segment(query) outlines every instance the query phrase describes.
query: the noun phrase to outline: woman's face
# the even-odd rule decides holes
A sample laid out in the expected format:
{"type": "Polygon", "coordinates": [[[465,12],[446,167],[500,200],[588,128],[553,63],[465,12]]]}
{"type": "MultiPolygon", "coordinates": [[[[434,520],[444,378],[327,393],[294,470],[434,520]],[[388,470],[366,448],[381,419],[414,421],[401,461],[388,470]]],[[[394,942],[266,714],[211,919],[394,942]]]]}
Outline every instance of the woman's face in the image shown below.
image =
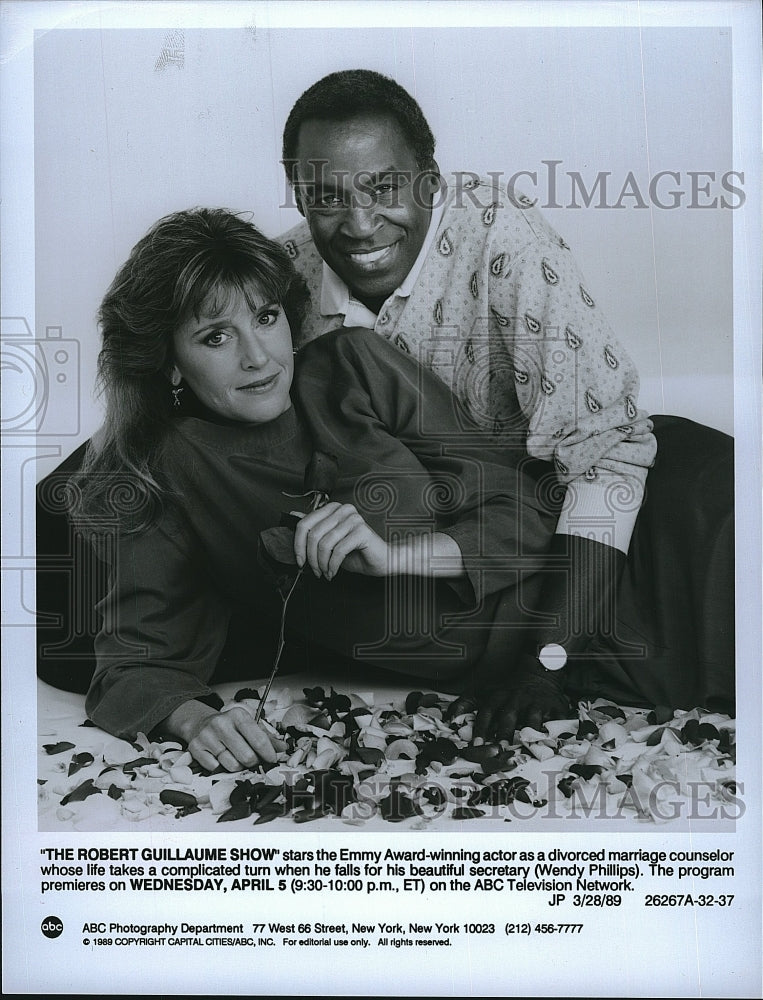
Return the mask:
{"type": "Polygon", "coordinates": [[[293,375],[293,353],[290,327],[282,306],[276,302],[269,302],[257,293],[249,296],[254,310],[240,292],[232,292],[223,311],[213,309],[207,301],[202,306],[198,320],[192,315],[174,334],[174,366],[198,398],[208,409],[225,418],[246,423],[267,423],[290,408],[289,392],[293,375]]]}

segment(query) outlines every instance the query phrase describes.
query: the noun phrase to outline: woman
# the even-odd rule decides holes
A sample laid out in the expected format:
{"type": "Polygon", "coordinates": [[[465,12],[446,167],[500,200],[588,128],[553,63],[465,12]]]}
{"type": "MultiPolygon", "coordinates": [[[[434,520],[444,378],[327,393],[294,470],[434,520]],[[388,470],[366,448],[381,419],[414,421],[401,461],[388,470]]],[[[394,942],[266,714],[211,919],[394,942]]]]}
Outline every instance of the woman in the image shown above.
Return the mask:
{"type": "Polygon", "coordinates": [[[259,537],[291,514],[297,521],[292,548],[297,565],[307,568],[290,600],[287,621],[291,634],[307,638],[339,657],[374,663],[428,678],[440,688],[461,691],[498,625],[501,662],[508,663],[523,631],[512,628],[533,598],[540,556],[546,551],[556,516],[544,510],[534,478],[476,430],[444,386],[404,355],[368,331],[343,331],[318,339],[294,359],[290,327],[298,323],[303,292],[284,250],[231,213],[201,209],[167,216],[139,241],[103,300],[99,317],[104,339],[98,368],[107,403],[106,422],[79,478],[74,515],[93,529],[111,569],[110,592],[101,604],[102,626],[96,641],[97,664],[86,702],[90,718],[105,730],[129,738],[157,727],[186,741],[193,756],[208,770],[221,765],[230,771],[275,757],[267,736],[242,707],[221,713],[210,702],[210,687],[232,613],[244,607],[251,617],[251,676],[266,675],[272,662],[262,636],[276,633],[282,607],[273,573],[262,558],[259,537]],[[304,473],[316,454],[335,456],[336,473],[328,503],[316,510],[304,492],[304,473]]]}

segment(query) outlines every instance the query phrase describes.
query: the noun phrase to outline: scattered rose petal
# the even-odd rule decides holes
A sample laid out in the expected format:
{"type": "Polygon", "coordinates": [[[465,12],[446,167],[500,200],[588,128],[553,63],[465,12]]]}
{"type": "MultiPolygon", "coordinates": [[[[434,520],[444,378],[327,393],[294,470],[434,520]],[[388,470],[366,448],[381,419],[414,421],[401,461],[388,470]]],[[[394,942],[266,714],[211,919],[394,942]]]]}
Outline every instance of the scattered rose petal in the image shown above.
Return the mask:
{"type": "Polygon", "coordinates": [[[160,792],[160,801],[165,804],[181,807],[197,806],[197,799],[192,795],[184,791],[173,789],[165,789],[160,792]]]}
{"type": "Polygon", "coordinates": [[[388,735],[406,737],[415,733],[414,728],[410,725],[398,719],[394,719],[384,723],[381,727],[384,733],[388,735]]]}
{"type": "Polygon", "coordinates": [[[599,730],[599,737],[602,742],[608,743],[612,740],[614,748],[627,741],[630,736],[622,724],[618,722],[611,721],[603,724],[599,730]]]}
{"type": "Polygon", "coordinates": [[[638,730],[648,727],[649,724],[645,714],[637,713],[623,723],[623,727],[629,735],[638,730]]]}
{"type": "Polygon", "coordinates": [[[66,741],[62,741],[54,744],[44,744],[43,748],[48,755],[55,755],[75,748],[75,744],[66,741]]]}
{"type": "Polygon", "coordinates": [[[537,742],[529,747],[530,751],[535,758],[542,761],[547,760],[555,755],[554,750],[545,743],[537,742]]]}
{"type": "Polygon", "coordinates": [[[101,794],[101,790],[95,787],[92,779],[88,779],[79,785],[61,799],[61,805],[64,806],[71,802],[77,802],[82,801],[90,795],[101,794]]]}
{"type": "Polygon", "coordinates": [[[485,817],[485,813],[481,810],[470,806],[465,806],[454,809],[450,817],[455,820],[465,820],[485,817]]]}
{"type": "Polygon", "coordinates": [[[559,754],[564,757],[577,758],[585,757],[591,749],[591,743],[586,739],[579,741],[570,742],[559,748],[559,754]]]}
{"type": "Polygon", "coordinates": [[[606,718],[619,719],[625,719],[625,714],[622,709],[614,703],[601,700],[597,700],[591,707],[599,716],[606,718]]]}
{"type": "Polygon", "coordinates": [[[663,725],[668,722],[673,718],[673,712],[671,709],[664,706],[657,706],[653,711],[649,713],[647,718],[649,725],[663,725]]]}
{"type": "Polygon", "coordinates": [[[251,804],[247,799],[229,808],[219,815],[217,822],[219,823],[233,821],[248,818],[252,812],[251,804]]]}
{"type": "Polygon", "coordinates": [[[185,765],[176,764],[169,768],[169,775],[172,781],[181,784],[191,784],[193,780],[193,773],[190,767],[185,765]]]}
{"type": "Polygon", "coordinates": [[[284,713],[280,721],[283,727],[293,726],[301,728],[309,724],[317,725],[317,719],[323,719],[328,724],[325,714],[321,713],[316,713],[315,707],[302,703],[294,703],[284,713]]]}
{"type": "Polygon", "coordinates": [[[330,769],[344,757],[345,751],[334,742],[326,737],[318,738],[316,758],[313,767],[318,770],[330,769]]]}
{"type": "Polygon", "coordinates": [[[553,739],[560,739],[564,734],[568,734],[568,738],[573,736],[577,732],[578,726],[578,719],[566,719],[564,720],[556,720],[548,721],[543,725],[549,737],[553,739]]]}
{"type": "Polygon", "coordinates": [[[387,760],[397,760],[401,757],[405,757],[409,760],[414,760],[418,753],[418,747],[411,739],[398,739],[389,744],[386,750],[386,756],[387,760]]]}
{"type": "Polygon", "coordinates": [[[210,806],[213,813],[223,813],[227,808],[230,801],[230,795],[236,784],[234,779],[225,779],[219,781],[212,785],[209,795],[210,799],[210,806]]]}
{"type": "Polygon", "coordinates": [[[423,693],[420,691],[413,691],[408,694],[405,700],[405,710],[406,714],[413,715],[417,711],[423,697],[423,693]]]}
{"type": "Polygon", "coordinates": [[[578,759],[581,763],[592,765],[599,765],[603,768],[609,768],[613,767],[613,757],[611,753],[608,753],[596,745],[591,745],[586,754],[578,759]]]}
{"type": "MultiPolygon", "coordinates": [[[[672,712],[626,709],[602,699],[578,705],[578,718],[551,721],[538,730],[526,726],[510,741],[473,745],[474,711],[442,717],[452,699],[430,692],[411,692],[405,703],[375,702],[373,694],[351,695],[316,687],[305,689],[307,701],[276,690],[268,699],[268,717],[260,722],[276,749],[277,761],[232,775],[220,767],[212,776],[205,774],[187,750],[175,741],[139,734],[135,744],[109,738],[56,744],[54,730],[44,752],[75,750],[70,760],[57,760],[62,780],[51,777],[56,764],[49,762],[42,813],[55,811],[54,796],[62,796],[58,809],[74,829],[111,829],[120,816],[137,825],[156,815],[174,820],[203,810],[221,822],[247,821],[259,826],[285,817],[298,824],[334,817],[351,826],[361,826],[371,819],[406,823],[407,829],[425,829],[439,819],[510,818],[510,805],[515,799],[538,808],[553,791],[574,803],[610,795],[625,812],[647,822],[668,822],[673,802],[664,796],[687,795],[691,782],[704,782],[715,801],[735,801],[735,719],[703,711],[672,712]],[[71,764],[71,773],[102,760],[105,765],[90,784],[62,779],[71,764]]],[[[253,714],[259,703],[257,692],[243,688],[223,709],[242,708],[253,714]]]]}
{"type": "Polygon", "coordinates": [[[418,714],[426,718],[430,718],[436,720],[441,720],[443,714],[438,705],[426,706],[421,705],[418,710],[418,714]]]}
{"type": "Polygon", "coordinates": [[[583,778],[584,781],[588,781],[595,776],[601,774],[603,769],[601,765],[591,764],[585,764],[580,762],[576,762],[569,766],[569,771],[583,778]]]}
{"type": "Polygon", "coordinates": [[[548,740],[549,734],[545,732],[541,732],[530,727],[525,727],[518,733],[519,742],[528,745],[534,742],[548,740]]]}
{"type": "Polygon", "coordinates": [[[71,760],[68,767],[68,776],[71,776],[83,768],[90,766],[94,762],[94,758],[92,754],[88,752],[83,752],[72,756],[71,760]]]}
{"type": "Polygon", "coordinates": [[[369,749],[385,750],[387,746],[387,736],[382,730],[374,727],[368,727],[360,731],[358,742],[360,746],[369,749]]]}
{"type": "Polygon", "coordinates": [[[105,790],[115,785],[119,788],[124,789],[131,787],[133,780],[133,776],[129,774],[124,773],[121,769],[110,767],[101,772],[94,780],[95,787],[105,790]]]}
{"type": "Polygon", "coordinates": [[[99,831],[106,831],[116,828],[121,818],[121,811],[119,803],[107,795],[90,796],[78,806],[72,819],[73,829],[95,829],[99,831]]]}
{"type": "Polygon", "coordinates": [[[731,802],[736,801],[738,792],[736,782],[732,780],[726,780],[722,781],[718,781],[716,785],[716,795],[722,800],[731,802]]]}
{"type": "Polygon", "coordinates": [[[379,801],[379,808],[382,818],[389,822],[400,822],[416,814],[416,808],[413,799],[402,791],[399,787],[391,787],[389,795],[379,801]]]}
{"type": "Polygon", "coordinates": [[[151,766],[154,764],[154,758],[143,756],[142,757],[136,758],[127,762],[122,765],[123,770],[126,772],[134,771],[140,768],[151,766]]]}

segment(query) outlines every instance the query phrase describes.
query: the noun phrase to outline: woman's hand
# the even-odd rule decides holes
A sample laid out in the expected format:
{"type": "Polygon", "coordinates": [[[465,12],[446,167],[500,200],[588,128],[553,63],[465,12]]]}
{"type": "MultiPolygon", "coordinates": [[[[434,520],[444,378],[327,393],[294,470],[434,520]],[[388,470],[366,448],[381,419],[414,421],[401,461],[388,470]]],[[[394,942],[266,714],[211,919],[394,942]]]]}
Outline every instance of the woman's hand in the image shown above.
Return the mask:
{"type": "Polygon", "coordinates": [[[364,520],[353,505],[330,502],[322,507],[301,517],[295,529],[294,550],[296,561],[300,567],[307,564],[318,578],[333,579],[340,567],[352,572],[378,577],[388,575],[389,571],[390,548],[364,520]]]}
{"type": "Polygon", "coordinates": [[[423,532],[395,545],[388,544],[368,525],[353,505],[332,502],[305,515],[297,515],[300,519],[295,530],[294,553],[299,566],[309,565],[316,576],[330,580],[334,578],[340,567],[348,571],[374,577],[406,575],[456,579],[466,576],[460,547],[451,536],[443,532],[423,532]]]}
{"type": "Polygon", "coordinates": [[[184,739],[191,754],[206,771],[215,771],[221,764],[227,771],[234,772],[254,765],[260,760],[271,763],[275,761],[276,755],[268,737],[245,708],[236,706],[225,712],[220,712],[198,701],[191,700],[182,704],[167,717],[165,724],[169,732],[184,739]]]}

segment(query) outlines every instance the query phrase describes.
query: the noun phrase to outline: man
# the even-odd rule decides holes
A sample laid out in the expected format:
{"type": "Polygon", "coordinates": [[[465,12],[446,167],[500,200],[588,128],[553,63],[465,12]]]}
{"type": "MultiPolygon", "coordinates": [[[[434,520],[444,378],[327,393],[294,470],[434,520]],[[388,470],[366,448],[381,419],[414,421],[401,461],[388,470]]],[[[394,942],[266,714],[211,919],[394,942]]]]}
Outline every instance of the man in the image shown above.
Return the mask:
{"type": "MultiPolygon", "coordinates": [[[[295,104],[284,127],[283,162],[305,221],[281,238],[309,287],[312,304],[302,331],[303,342],[342,325],[372,328],[442,377],[481,426],[537,461],[551,464],[565,491],[548,571],[537,607],[528,608],[527,652],[519,664],[500,664],[500,630],[496,630],[494,658],[486,657],[485,676],[475,680],[481,694],[478,730],[510,736],[517,722],[535,725],[565,710],[561,679],[572,689],[685,708],[729,698],[729,670],[733,676],[732,604],[712,612],[711,638],[694,635],[695,624],[713,602],[699,599],[704,611],[683,600],[662,608],[664,592],[682,588],[675,537],[644,524],[631,560],[625,562],[657,448],[651,419],[637,407],[638,375],[597,306],[566,245],[522,195],[468,173],[445,183],[434,157],[435,140],[417,102],[394,81],[368,70],[334,72],[308,89],[295,104]],[[662,549],[664,566],[644,579],[644,552],[662,549]],[[691,664],[709,657],[713,665],[693,672],[691,664]]],[[[711,505],[713,530],[723,532],[728,553],[717,556],[718,571],[733,596],[730,489],[722,487],[711,505]]],[[[665,467],[687,453],[698,425],[667,418],[665,467]]],[[[730,440],[706,428],[715,476],[722,461],[730,488],[730,440]]],[[[662,505],[679,502],[675,484],[662,491],[662,505]]],[[[696,568],[707,579],[708,564],[696,568]]]]}

